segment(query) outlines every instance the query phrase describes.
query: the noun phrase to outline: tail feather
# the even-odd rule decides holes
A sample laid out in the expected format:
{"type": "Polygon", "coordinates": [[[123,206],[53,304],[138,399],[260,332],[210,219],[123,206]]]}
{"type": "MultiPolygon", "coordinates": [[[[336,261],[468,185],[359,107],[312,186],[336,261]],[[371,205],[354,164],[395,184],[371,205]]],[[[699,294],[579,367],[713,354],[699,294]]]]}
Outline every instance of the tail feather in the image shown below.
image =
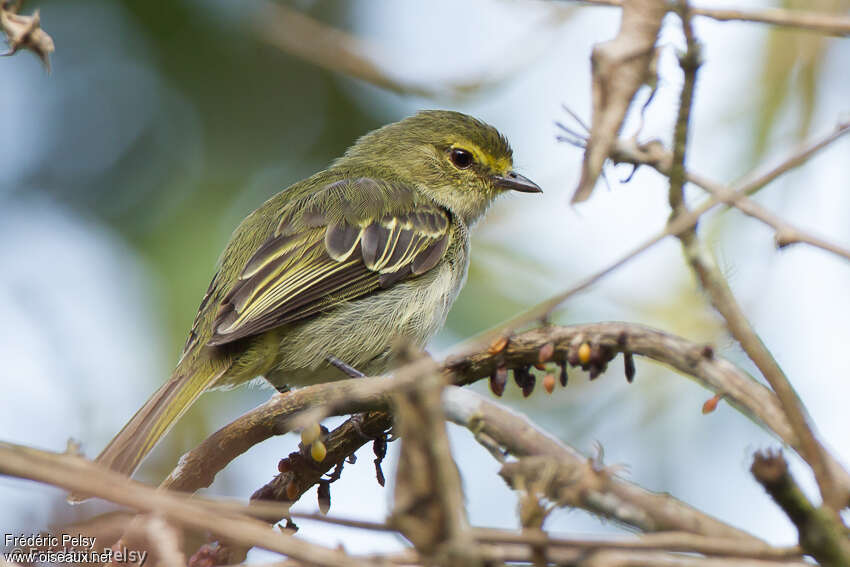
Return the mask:
{"type": "MultiPolygon", "coordinates": [[[[131,476],[145,457],[205,390],[223,375],[227,368],[198,370],[192,368],[184,369],[182,363],[173,376],[158,389],[102,451],[95,462],[124,475],[131,476]]],[[[88,496],[72,494],[68,498],[72,503],[84,500],[88,496]]]]}

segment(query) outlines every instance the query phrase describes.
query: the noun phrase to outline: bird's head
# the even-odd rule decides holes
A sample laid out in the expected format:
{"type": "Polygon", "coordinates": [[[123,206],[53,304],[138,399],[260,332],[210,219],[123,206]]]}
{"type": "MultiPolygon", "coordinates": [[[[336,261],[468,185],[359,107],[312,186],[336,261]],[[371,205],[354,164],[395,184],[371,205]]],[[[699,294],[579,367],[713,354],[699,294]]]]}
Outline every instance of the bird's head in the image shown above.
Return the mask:
{"type": "Polygon", "coordinates": [[[356,169],[369,168],[370,174],[410,184],[469,224],[475,222],[499,194],[509,190],[533,193],[542,192],[535,183],[513,171],[512,151],[506,138],[493,127],[465,114],[450,111],[430,110],[420,112],[401,121],[385,126],[362,137],[336,162],[335,167],[356,169]]]}

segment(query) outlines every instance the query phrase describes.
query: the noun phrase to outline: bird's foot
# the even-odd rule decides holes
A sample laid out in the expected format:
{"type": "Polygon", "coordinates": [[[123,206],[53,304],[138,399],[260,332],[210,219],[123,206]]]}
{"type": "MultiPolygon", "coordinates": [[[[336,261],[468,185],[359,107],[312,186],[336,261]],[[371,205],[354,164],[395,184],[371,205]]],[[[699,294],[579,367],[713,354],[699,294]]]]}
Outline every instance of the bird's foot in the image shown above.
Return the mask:
{"type": "Polygon", "coordinates": [[[361,378],[367,376],[355,368],[349,365],[335,356],[330,355],[326,357],[326,361],[330,364],[344,373],[348,376],[352,378],[361,378]]]}

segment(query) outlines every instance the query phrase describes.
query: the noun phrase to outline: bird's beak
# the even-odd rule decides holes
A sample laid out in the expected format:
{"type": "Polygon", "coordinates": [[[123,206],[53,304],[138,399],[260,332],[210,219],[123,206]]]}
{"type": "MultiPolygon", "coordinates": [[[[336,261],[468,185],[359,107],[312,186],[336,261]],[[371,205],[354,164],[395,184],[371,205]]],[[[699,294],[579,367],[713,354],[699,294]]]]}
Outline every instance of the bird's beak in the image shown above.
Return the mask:
{"type": "Polygon", "coordinates": [[[513,171],[509,171],[508,173],[502,176],[497,175],[493,177],[494,184],[499,188],[505,190],[511,190],[529,193],[542,193],[542,189],[538,185],[527,178],[513,171]]]}

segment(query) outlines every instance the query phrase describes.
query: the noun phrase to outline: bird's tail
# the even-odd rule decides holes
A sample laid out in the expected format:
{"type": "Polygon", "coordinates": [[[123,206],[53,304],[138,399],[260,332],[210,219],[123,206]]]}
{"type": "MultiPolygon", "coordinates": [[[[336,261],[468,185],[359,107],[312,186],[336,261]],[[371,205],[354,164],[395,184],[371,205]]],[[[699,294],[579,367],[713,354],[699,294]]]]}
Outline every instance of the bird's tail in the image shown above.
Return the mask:
{"type": "MultiPolygon", "coordinates": [[[[99,464],[127,476],[131,476],[145,457],[205,390],[223,375],[227,368],[215,368],[207,362],[198,368],[193,364],[179,365],[172,377],[159,388],[110,442],[94,461],[99,464]]],[[[85,495],[72,494],[67,498],[71,502],[79,502],[89,497],[85,495]]]]}

